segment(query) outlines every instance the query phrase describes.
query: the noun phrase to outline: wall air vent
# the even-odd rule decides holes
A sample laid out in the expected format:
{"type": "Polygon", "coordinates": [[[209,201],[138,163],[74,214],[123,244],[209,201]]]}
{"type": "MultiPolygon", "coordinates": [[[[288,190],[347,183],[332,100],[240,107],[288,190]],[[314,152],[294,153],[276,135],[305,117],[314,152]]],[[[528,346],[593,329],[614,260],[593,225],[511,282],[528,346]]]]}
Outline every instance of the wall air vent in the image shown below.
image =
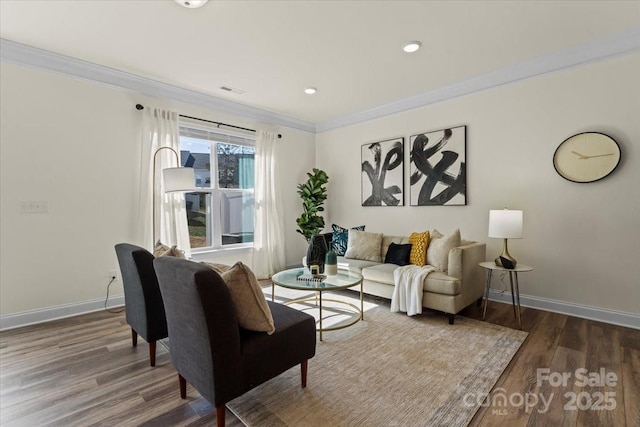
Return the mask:
{"type": "Polygon", "coordinates": [[[246,93],[246,91],[228,86],[222,86],[218,89],[220,89],[224,91],[233,93],[238,94],[242,94],[246,93]]]}

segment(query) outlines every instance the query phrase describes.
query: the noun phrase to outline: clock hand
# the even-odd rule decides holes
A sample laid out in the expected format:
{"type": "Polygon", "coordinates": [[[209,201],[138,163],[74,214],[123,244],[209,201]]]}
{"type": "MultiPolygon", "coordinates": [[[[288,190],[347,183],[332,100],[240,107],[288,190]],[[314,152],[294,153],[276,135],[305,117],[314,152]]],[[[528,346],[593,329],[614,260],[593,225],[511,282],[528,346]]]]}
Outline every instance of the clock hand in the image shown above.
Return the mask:
{"type": "Polygon", "coordinates": [[[588,159],[589,157],[579,153],[575,151],[572,151],[570,152],[576,155],[580,157],[579,158],[582,160],[583,159],[588,159]]]}
{"type": "Polygon", "coordinates": [[[614,154],[615,153],[608,153],[606,154],[596,155],[590,156],[585,157],[587,158],[594,158],[599,157],[610,156],[614,154]]]}

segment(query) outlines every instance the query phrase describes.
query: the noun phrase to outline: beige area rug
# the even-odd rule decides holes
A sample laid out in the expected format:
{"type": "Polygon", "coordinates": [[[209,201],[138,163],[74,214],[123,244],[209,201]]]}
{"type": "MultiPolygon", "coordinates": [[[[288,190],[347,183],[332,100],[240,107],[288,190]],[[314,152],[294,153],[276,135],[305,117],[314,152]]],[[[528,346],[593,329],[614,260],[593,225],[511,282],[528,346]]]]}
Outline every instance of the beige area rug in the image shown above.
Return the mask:
{"type": "MultiPolygon", "coordinates": [[[[456,316],[455,325],[449,325],[444,314],[430,312],[412,317],[389,311],[388,303],[378,306],[368,302],[365,306],[365,320],[345,329],[323,333],[324,342],[317,341],[316,356],[309,361],[307,389],[300,388],[300,368],[295,367],[227,404],[228,408],[248,427],[293,426],[297,427],[332,426],[467,426],[479,407],[478,396],[487,395],[527,336],[525,332],[456,316]]],[[[276,288],[277,297],[285,289],[276,288]]],[[[271,288],[264,288],[269,299],[271,288]]],[[[358,305],[357,297],[350,300],[358,305]]]]}

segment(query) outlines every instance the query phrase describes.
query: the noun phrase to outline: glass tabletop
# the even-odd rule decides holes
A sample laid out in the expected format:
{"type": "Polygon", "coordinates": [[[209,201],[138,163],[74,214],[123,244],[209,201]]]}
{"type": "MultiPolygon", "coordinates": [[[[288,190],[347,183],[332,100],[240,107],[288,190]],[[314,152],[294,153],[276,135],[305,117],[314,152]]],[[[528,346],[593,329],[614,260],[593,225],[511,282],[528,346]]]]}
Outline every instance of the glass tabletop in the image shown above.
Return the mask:
{"type": "Polygon", "coordinates": [[[337,275],[333,276],[327,276],[322,281],[304,280],[298,278],[304,274],[310,274],[309,270],[305,268],[296,268],[287,270],[277,273],[272,277],[272,281],[278,285],[287,288],[299,290],[338,290],[350,288],[358,284],[362,281],[362,275],[347,271],[343,271],[339,270],[337,275]]]}

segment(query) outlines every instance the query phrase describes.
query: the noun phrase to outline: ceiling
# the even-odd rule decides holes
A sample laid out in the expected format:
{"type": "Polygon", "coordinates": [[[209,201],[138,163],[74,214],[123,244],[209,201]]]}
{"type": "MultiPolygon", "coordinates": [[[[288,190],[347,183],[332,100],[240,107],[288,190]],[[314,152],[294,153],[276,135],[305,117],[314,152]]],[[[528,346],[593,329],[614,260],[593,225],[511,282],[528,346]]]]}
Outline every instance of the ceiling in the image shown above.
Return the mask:
{"type": "Polygon", "coordinates": [[[442,88],[464,83],[499,70],[507,72],[536,58],[544,58],[640,27],[640,1],[223,1],[211,0],[201,9],[187,9],[170,0],[0,0],[0,35],[3,39],[123,71],[131,74],[314,124],[327,123],[427,93],[433,94],[442,88]],[[404,53],[400,47],[409,40],[420,40],[423,48],[413,54],[404,53]],[[317,86],[318,92],[312,96],[302,93],[306,86],[317,86]],[[244,93],[232,93],[221,90],[221,85],[239,89],[244,93]]]}

